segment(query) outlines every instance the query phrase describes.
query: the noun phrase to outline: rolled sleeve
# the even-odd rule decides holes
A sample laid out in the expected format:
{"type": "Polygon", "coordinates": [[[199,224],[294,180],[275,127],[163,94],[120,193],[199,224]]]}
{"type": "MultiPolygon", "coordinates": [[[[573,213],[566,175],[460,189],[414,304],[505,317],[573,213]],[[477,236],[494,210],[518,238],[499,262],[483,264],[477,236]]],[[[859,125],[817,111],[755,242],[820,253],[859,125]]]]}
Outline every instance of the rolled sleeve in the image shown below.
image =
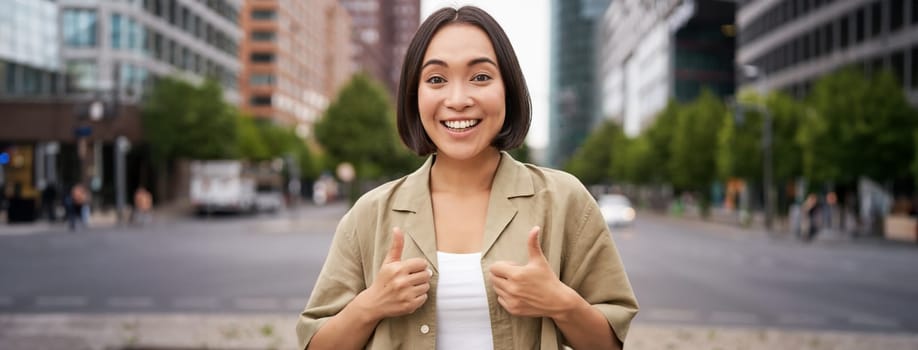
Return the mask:
{"type": "Polygon", "coordinates": [[[581,200],[585,204],[578,213],[583,220],[579,220],[579,227],[574,228],[577,233],[566,251],[566,262],[562,267],[562,281],[576,291],[588,302],[605,316],[620,341],[624,343],[631,322],[638,312],[638,305],[617,249],[607,226],[602,218],[597,205],[589,194],[585,193],[581,200]]]}
{"type": "Polygon", "coordinates": [[[353,215],[349,212],[341,220],[335,234],[327,257],[305,309],[300,315],[296,326],[299,348],[305,349],[315,334],[328,320],[339,312],[361,292],[366,288],[359,247],[355,237],[356,227],[351,219],[353,215]]]}

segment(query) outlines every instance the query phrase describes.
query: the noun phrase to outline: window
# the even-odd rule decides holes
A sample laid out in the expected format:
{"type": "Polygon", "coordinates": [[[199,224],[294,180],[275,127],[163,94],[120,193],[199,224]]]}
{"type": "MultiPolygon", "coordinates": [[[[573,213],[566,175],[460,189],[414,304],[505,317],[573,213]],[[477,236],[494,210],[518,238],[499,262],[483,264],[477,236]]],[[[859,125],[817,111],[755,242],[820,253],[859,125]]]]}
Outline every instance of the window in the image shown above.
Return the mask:
{"type": "Polygon", "coordinates": [[[904,7],[904,1],[900,0],[889,1],[891,7],[889,8],[890,20],[890,32],[895,32],[901,29],[903,25],[904,21],[905,12],[904,7]]]}
{"type": "Polygon", "coordinates": [[[911,5],[911,23],[914,25],[918,24],[918,0],[912,0],[911,5]]]}
{"type": "Polygon", "coordinates": [[[95,91],[98,87],[98,68],[94,61],[72,61],[67,63],[67,88],[69,92],[78,92],[95,91]]]}
{"type": "Polygon", "coordinates": [[[259,86],[274,85],[274,75],[268,74],[251,74],[249,83],[254,86],[259,86]]]}
{"type": "Polygon", "coordinates": [[[251,39],[254,41],[267,42],[271,42],[275,40],[275,33],[273,32],[260,31],[256,31],[251,33],[251,39]]]}
{"type": "Polygon", "coordinates": [[[97,43],[97,13],[93,10],[65,10],[62,16],[64,41],[67,46],[72,47],[95,47],[97,43]]]}
{"type": "Polygon", "coordinates": [[[110,30],[110,34],[111,48],[116,49],[121,49],[123,45],[122,42],[122,18],[120,14],[112,14],[111,17],[110,30]]]}
{"type": "Polygon", "coordinates": [[[866,8],[861,8],[856,11],[855,32],[855,43],[859,43],[863,41],[865,37],[865,34],[867,30],[866,25],[866,8]]]}
{"type": "Polygon", "coordinates": [[[871,6],[871,37],[875,38],[880,36],[882,32],[883,23],[882,8],[882,3],[879,1],[875,1],[871,6]]]}
{"type": "Polygon", "coordinates": [[[253,10],[251,13],[251,19],[256,20],[272,20],[276,18],[276,14],[275,11],[271,10],[253,10]]]}
{"type": "Polygon", "coordinates": [[[271,96],[269,95],[254,95],[250,100],[250,104],[253,106],[271,106],[272,100],[271,96]]]}
{"type": "Polygon", "coordinates": [[[250,61],[254,63],[270,63],[274,61],[274,55],[270,53],[261,53],[255,52],[257,53],[252,53],[250,56],[250,61]]]}
{"type": "MultiPolygon", "coordinates": [[[[914,46],[911,50],[911,61],[910,65],[911,69],[911,88],[918,88],[918,68],[916,68],[918,61],[918,46],[914,46]]],[[[913,9],[915,5],[913,2],[913,9]]]]}
{"type": "Polygon", "coordinates": [[[843,49],[847,48],[849,40],[849,22],[850,16],[845,16],[840,19],[839,41],[840,43],[840,48],[843,49]]]}

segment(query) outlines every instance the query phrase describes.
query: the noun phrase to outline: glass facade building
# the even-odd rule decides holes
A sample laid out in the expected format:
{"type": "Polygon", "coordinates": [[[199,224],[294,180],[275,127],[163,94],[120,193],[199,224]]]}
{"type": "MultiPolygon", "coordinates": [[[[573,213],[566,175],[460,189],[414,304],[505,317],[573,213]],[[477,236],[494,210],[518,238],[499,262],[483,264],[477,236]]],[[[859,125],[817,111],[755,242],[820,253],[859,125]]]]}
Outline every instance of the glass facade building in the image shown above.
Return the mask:
{"type": "Polygon", "coordinates": [[[657,114],[672,100],[686,102],[693,100],[706,88],[720,97],[734,94],[734,60],[735,42],[733,29],[735,5],[732,1],[718,0],[677,0],[659,1],[650,6],[640,0],[621,0],[613,3],[602,17],[600,45],[601,49],[600,68],[602,98],[600,102],[604,117],[621,123],[626,133],[632,137],[654,123],[657,114]]]}
{"type": "Polygon", "coordinates": [[[737,14],[738,34],[737,63],[757,66],[766,78],[745,82],[744,85],[768,90],[780,89],[798,97],[807,95],[814,81],[825,74],[847,66],[856,66],[868,75],[888,67],[904,87],[911,104],[918,105],[918,47],[918,0],[752,0],[740,1],[737,14]]]}
{"type": "Polygon", "coordinates": [[[552,36],[551,40],[549,122],[550,127],[549,136],[548,165],[558,167],[563,166],[587,136],[600,119],[600,110],[595,102],[599,94],[596,66],[596,46],[595,35],[597,22],[609,4],[609,0],[552,0],[551,5],[552,36]]]}
{"type": "Polygon", "coordinates": [[[225,89],[227,98],[232,101],[238,101],[237,85],[240,68],[238,57],[238,43],[242,35],[237,21],[242,0],[121,0],[99,1],[59,0],[61,32],[61,55],[68,79],[66,84],[67,94],[86,95],[110,94],[117,90],[119,99],[135,103],[151,83],[151,77],[179,74],[196,81],[209,77],[219,80],[225,89]]]}

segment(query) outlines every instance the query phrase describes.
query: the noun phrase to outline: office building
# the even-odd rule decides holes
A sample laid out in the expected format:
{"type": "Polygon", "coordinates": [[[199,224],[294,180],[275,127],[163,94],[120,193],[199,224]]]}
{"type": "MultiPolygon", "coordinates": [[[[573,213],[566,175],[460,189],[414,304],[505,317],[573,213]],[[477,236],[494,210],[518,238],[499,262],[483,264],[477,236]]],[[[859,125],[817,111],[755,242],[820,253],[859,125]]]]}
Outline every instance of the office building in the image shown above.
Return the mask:
{"type": "Polygon", "coordinates": [[[321,115],[338,90],[352,75],[350,32],[350,17],[344,8],[333,0],[312,1],[308,2],[296,0],[247,0],[243,8],[241,22],[245,38],[241,44],[240,58],[244,66],[240,79],[241,105],[244,111],[261,120],[269,120],[282,125],[295,125],[302,134],[309,134],[312,125],[321,115]]]}
{"type": "Polygon", "coordinates": [[[149,89],[156,77],[176,75],[197,83],[208,77],[216,78],[224,87],[224,96],[229,102],[238,101],[237,76],[241,68],[238,58],[238,43],[242,33],[237,23],[242,0],[121,0],[99,1],[69,0],[0,0],[0,56],[3,87],[0,91],[0,150],[10,162],[1,167],[8,187],[14,180],[26,196],[33,197],[50,182],[64,187],[81,181],[89,184],[97,199],[108,202],[112,199],[114,143],[119,136],[138,144],[142,135],[139,104],[145,90],[149,89]]]}
{"type": "Polygon", "coordinates": [[[351,16],[353,29],[352,40],[354,46],[353,59],[355,70],[365,72],[369,74],[387,87],[393,98],[397,90],[403,59],[409,43],[420,23],[420,0],[340,0],[341,4],[346,8],[351,16]]]}
{"type": "Polygon", "coordinates": [[[596,24],[609,4],[609,0],[551,0],[551,17],[552,27],[550,68],[549,137],[548,165],[558,167],[563,166],[589,134],[593,127],[598,123],[600,114],[596,103],[598,87],[596,64],[596,24]]]}
{"type": "Polygon", "coordinates": [[[656,116],[670,101],[687,102],[696,98],[705,88],[722,97],[734,94],[734,68],[735,34],[734,19],[735,5],[732,1],[714,0],[673,0],[650,2],[635,0],[614,1],[604,14],[600,27],[599,43],[600,49],[599,69],[601,80],[601,112],[603,117],[620,123],[628,136],[635,136],[654,122],[656,116]]]}
{"type": "Polygon", "coordinates": [[[910,103],[918,106],[918,4],[917,0],[811,0],[803,1],[759,0],[754,1],[740,1],[737,13],[738,35],[737,63],[741,65],[754,65],[762,74],[757,78],[744,81],[741,85],[767,91],[778,89],[799,97],[806,96],[815,80],[828,73],[847,66],[854,66],[870,74],[889,67],[903,86],[910,103]]]}

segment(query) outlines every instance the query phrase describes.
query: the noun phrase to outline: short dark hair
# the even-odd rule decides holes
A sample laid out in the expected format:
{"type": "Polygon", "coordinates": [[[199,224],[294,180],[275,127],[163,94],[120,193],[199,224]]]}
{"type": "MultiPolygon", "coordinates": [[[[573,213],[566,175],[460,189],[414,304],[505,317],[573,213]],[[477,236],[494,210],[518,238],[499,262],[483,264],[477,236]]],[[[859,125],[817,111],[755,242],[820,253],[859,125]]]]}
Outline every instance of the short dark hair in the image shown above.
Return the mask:
{"type": "Polygon", "coordinates": [[[449,24],[461,23],[473,25],[483,30],[489,38],[495,52],[505,91],[505,121],[500,131],[491,144],[500,150],[509,150],[520,146],[525,140],[531,121],[531,102],[529,92],[516,55],[508,37],[498,23],[487,13],[478,7],[465,6],[458,9],[450,8],[443,8],[430,15],[419,27],[408,47],[402,68],[397,97],[397,126],[400,137],[407,147],[419,155],[425,156],[437,151],[436,146],[425,131],[420,119],[418,107],[418,89],[423,58],[433,37],[439,29],[449,24]]]}

